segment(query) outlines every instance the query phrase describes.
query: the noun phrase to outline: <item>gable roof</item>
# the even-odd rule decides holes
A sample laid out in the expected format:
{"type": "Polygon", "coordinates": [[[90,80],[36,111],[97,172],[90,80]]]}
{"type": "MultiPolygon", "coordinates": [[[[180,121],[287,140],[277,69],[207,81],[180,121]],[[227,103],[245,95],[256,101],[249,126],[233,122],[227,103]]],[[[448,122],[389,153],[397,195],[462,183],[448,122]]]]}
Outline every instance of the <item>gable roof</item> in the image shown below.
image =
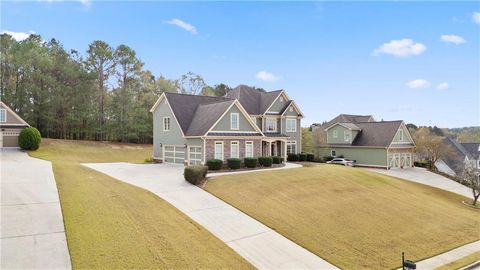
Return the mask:
{"type": "Polygon", "coordinates": [[[267,92],[262,92],[252,87],[244,85],[240,85],[236,87],[225,96],[228,98],[237,99],[242,105],[245,109],[250,115],[263,115],[269,108],[276,99],[282,94],[283,90],[279,90],[267,92]]]}
{"type": "Polygon", "coordinates": [[[26,127],[30,126],[26,121],[22,119],[19,115],[3,102],[0,101],[0,108],[5,109],[7,113],[6,120],[8,121],[5,123],[0,123],[0,127],[5,128],[15,128],[26,127]],[[13,122],[9,120],[11,115],[12,116],[18,121],[15,121],[12,123],[13,122]]]}
{"type": "Polygon", "coordinates": [[[232,106],[236,105],[252,127],[257,131],[252,132],[261,134],[261,132],[242,106],[237,100],[223,97],[218,97],[191,95],[165,92],[157,101],[150,111],[153,112],[164,98],[166,99],[181,129],[184,136],[202,136],[206,134],[232,106]]]}
{"type": "Polygon", "coordinates": [[[334,123],[336,124],[331,125],[324,130],[327,130],[337,125],[340,125],[350,130],[361,130],[361,128],[360,128],[356,125],[352,123],[347,123],[337,122],[339,123],[334,123]]]}
{"type": "Polygon", "coordinates": [[[202,104],[198,105],[196,111],[187,131],[185,133],[186,136],[190,136],[201,135],[205,134],[215,123],[223,114],[234,102],[234,100],[226,100],[228,101],[223,101],[207,104],[202,104]]]}
{"type": "MultiPolygon", "coordinates": [[[[450,145],[453,150],[453,153],[442,159],[455,173],[459,174],[463,169],[464,165],[465,157],[472,158],[471,153],[464,147],[464,143],[460,143],[454,139],[449,137],[446,137],[443,141],[445,144],[450,145]]],[[[469,143],[467,143],[469,148],[471,147],[469,143]]]]}
{"type": "Polygon", "coordinates": [[[470,156],[471,158],[475,159],[479,159],[480,153],[480,148],[479,150],[480,144],[480,143],[460,143],[461,147],[462,145],[463,147],[470,156]]]}
{"type": "Polygon", "coordinates": [[[387,147],[390,145],[403,122],[404,121],[398,120],[396,121],[388,121],[372,122],[368,122],[356,123],[355,125],[359,127],[361,130],[352,142],[352,146],[366,146],[387,147]]]}
{"type": "Polygon", "coordinates": [[[345,114],[341,114],[336,117],[325,124],[324,123],[325,128],[327,128],[337,123],[358,123],[369,122],[374,121],[372,115],[353,115],[345,114]]]}

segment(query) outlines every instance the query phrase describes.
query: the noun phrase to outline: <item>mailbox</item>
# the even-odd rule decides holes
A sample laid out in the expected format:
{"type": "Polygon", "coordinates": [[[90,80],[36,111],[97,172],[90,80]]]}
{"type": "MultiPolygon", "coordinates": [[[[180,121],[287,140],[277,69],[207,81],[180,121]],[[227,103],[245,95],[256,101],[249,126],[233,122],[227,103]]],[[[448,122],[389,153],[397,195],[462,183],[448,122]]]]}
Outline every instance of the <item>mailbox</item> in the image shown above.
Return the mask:
{"type": "Polygon", "coordinates": [[[416,264],[413,262],[409,260],[405,260],[404,263],[403,267],[405,268],[403,269],[416,269],[416,264]]]}

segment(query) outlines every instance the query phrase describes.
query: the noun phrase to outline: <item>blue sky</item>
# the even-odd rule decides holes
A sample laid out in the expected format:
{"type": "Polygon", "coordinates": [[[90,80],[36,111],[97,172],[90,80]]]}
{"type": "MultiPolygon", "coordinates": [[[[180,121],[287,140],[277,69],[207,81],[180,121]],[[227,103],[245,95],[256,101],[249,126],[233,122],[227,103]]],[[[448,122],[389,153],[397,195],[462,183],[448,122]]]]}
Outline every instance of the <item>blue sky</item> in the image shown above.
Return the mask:
{"type": "Polygon", "coordinates": [[[77,2],[45,1],[27,2],[2,2],[0,31],[12,31],[19,35],[32,31],[47,39],[54,37],[60,40],[65,47],[85,52],[89,43],[97,39],[103,40],[114,46],[125,44],[135,49],[147,69],[174,80],[189,71],[201,74],[209,85],[224,83],[233,86],[240,84],[254,85],[268,90],[285,89],[291,98],[295,99],[306,116],[302,125],[328,120],[341,113],[360,114],[373,114],[376,119],[393,120],[401,119],[408,123],[454,127],[480,125],[480,2],[231,2],[118,2],[108,1],[98,2],[85,0],[77,2]]]}

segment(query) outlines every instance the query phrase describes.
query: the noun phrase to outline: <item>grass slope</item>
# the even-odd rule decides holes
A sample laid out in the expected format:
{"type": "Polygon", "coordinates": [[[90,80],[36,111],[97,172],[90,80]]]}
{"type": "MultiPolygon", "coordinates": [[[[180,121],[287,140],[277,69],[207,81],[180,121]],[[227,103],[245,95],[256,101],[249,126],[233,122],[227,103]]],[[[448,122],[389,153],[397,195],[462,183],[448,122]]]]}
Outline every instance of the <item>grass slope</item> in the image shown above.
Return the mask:
{"type": "Polygon", "coordinates": [[[206,190],[231,204],[302,246],[323,258],[344,269],[382,269],[400,267],[401,252],[405,251],[408,259],[417,260],[435,255],[459,246],[479,239],[480,212],[464,206],[460,203],[465,198],[455,194],[426,186],[373,173],[360,169],[329,165],[322,165],[313,167],[255,173],[222,176],[208,182],[206,190]]]}
{"type": "Polygon", "coordinates": [[[51,160],[59,192],[66,229],[67,240],[74,268],[91,269],[148,269],[239,268],[253,268],[247,262],[226,245],[168,203],[149,192],[121,182],[105,175],[81,166],[81,162],[141,162],[151,154],[151,145],[127,145],[93,142],[54,140],[43,140],[41,148],[37,151],[30,152],[31,156],[51,160]]]}

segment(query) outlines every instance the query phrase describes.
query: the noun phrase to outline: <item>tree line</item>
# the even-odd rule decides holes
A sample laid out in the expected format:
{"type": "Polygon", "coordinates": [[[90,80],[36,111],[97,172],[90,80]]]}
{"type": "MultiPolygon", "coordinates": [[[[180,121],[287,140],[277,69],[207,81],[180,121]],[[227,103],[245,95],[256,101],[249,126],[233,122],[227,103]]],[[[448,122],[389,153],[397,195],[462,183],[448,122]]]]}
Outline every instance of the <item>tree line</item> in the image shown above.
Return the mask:
{"type": "Polygon", "coordinates": [[[141,143],[151,143],[153,130],[152,116],[149,110],[162,92],[173,92],[199,95],[222,96],[232,89],[224,83],[209,87],[200,75],[189,72],[174,80],[168,79],[163,76],[155,76],[151,71],[144,69],[144,64],[133,49],[126,45],[120,45],[115,48],[103,41],[97,40],[90,43],[85,55],[75,50],[68,50],[56,39],[45,41],[38,35],[31,35],[25,40],[17,41],[7,34],[1,34],[0,39],[0,100],[7,104],[31,125],[38,129],[43,137],[52,138],[90,140],[104,140],[141,143]]]}

